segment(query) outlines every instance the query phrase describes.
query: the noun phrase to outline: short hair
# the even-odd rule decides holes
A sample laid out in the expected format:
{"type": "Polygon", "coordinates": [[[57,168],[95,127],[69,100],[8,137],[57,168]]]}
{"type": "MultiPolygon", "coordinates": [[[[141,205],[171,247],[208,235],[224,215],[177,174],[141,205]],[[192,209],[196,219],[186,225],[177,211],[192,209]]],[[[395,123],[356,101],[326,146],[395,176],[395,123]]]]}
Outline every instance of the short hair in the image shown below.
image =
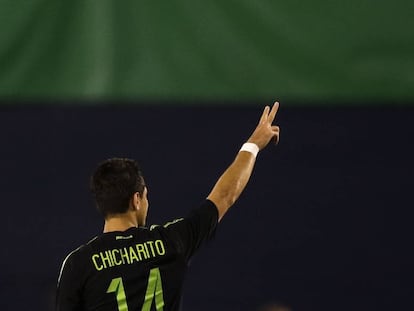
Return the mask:
{"type": "Polygon", "coordinates": [[[111,158],[100,163],[92,175],[90,182],[90,188],[94,196],[96,202],[97,208],[105,218],[112,214],[119,214],[127,212],[129,208],[130,201],[134,193],[138,192],[142,196],[145,186],[144,179],[138,164],[135,160],[124,158],[111,158]]]}

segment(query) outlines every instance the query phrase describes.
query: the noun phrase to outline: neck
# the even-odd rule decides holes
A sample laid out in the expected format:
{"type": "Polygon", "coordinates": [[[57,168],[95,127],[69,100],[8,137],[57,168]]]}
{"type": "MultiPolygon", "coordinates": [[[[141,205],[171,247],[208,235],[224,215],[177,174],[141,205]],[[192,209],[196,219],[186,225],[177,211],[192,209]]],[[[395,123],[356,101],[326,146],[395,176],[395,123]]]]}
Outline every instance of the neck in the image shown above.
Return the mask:
{"type": "Polygon", "coordinates": [[[125,214],[113,215],[105,219],[105,222],[103,231],[104,233],[116,231],[124,231],[132,227],[138,227],[138,222],[134,213],[126,213],[125,214]]]}

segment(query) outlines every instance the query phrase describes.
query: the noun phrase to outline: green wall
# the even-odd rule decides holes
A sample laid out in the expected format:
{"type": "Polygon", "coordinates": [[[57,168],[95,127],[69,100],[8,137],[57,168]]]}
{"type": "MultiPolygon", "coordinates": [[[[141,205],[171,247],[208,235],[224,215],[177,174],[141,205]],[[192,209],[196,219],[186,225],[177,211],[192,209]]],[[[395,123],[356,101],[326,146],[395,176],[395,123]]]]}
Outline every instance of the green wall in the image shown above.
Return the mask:
{"type": "Polygon", "coordinates": [[[333,99],[337,101],[400,102],[413,102],[414,96],[414,2],[401,0],[387,1],[352,0],[315,1],[229,0],[213,1],[181,0],[172,1],[82,0],[63,1],[53,0],[0,0],[0,98],[27,99],[141,99],[164,100],[238,100],[284,98],[313,102],[333,99]]]}

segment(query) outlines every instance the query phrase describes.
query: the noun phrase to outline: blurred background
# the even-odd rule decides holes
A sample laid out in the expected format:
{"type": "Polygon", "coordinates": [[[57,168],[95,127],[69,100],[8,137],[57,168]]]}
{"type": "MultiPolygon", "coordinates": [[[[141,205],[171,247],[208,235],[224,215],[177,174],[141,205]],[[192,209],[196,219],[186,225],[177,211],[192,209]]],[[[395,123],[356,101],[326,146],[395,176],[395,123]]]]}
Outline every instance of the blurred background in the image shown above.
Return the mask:
{"type": "Polygon", "coordinates": [[[254,128],[264,106],[278,99],[281,105],[276,123],[282,127],[279,147],[270,147],[260,153],[255,172],[245,192],[220,225],[215,239],[193,259],[187,279],[183,303],[184,310],[289,310],[412,310],[414,252],[412,248],[414,129],[414,3],[409,1],[377,2],[365,0],[335,1],[211,1],[207,2],[178,0],[173,2],[89,0],[58,1],[44,0],[21,1],[1,0],[0,5],[0,137],[1,141],[0,180],[3,214],[0,281],[0,310],[53,310],[54,294],[60,265],[67,253],[101,232],[103,223],[88,192],[89,175],[101,160],[115,156],[132,157],[140,162],[149,186],[149,223],[161,223],[184,215],[202,201],[254,128]]]}

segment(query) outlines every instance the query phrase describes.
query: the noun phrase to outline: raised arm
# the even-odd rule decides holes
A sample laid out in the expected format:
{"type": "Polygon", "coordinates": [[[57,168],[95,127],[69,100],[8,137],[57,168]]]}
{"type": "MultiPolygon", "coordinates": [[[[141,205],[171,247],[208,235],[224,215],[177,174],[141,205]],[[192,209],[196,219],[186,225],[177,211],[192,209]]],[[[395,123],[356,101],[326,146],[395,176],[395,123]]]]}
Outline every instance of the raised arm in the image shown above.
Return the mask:
{"type": "Polygon", "coordinates": [[[218,180],[207,198],[213,202],[217,207],[220,221],[229,208],[234,204],[244,189],[251,175],[256,160],[256,156],[258,152],[268,145],[273,138],[276,144],[279,139],[279,127],[272,124],[278,110],[279,104],[276,102],[271,109],[268,105],[264,109],[263,113],[257,126],[250,137],[240,150],[232,164],[225,171],[218,180]]]}

